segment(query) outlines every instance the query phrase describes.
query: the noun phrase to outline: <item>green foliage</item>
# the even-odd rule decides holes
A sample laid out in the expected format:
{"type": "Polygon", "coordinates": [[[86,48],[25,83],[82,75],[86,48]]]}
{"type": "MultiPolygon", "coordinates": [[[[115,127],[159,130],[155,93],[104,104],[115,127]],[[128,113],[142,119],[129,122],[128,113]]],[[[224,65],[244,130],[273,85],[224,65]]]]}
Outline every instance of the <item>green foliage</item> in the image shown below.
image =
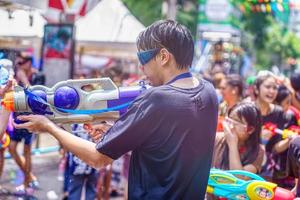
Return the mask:
{"type": "MultiPolygon", "coordinates": [[[[274,65],[281,66],[289,57],[296,58],[300,58],[300,39],[292,32],[285,30],[285,28],[282,24],[278,23],[273,16],[267,13],[262,13],[252,12],[250,8],[251,7],[249,1],[243,0],[230,0],[236,8],[245,7],[244,12],[240,21],[239,26],[246,37],[242,39],[242,47],[251,52],[256,58],[256,64],[259,69],[264,69],[274,65]]],[[[146,26],[151,24],[157,20],[162,19],[162,6],[163,0],[122,0],[134,16],[146,26]]],[[[198,3],[202,0],[178,0],[177,20],[188,27],[192,32],[194,36],[196,35],[198,8],[198,3]]]]}
{"type": "Polygon", "coordinates": [[[190,5],[188,8],[185,8],[184,3],[183,5],[178,7],[177,13],[176,20],[182,24],[183,24],[189,28],[194,36],[196,35],[197,25],[198,5],[196,0],[193,1],[191,0],[189,1],[190,5]]]}
{"type": "Polygon", "coordinates": [[[272,21],[270,16],[263,13],[245,13],[242,18],[242,22],[243,24],[242,28],[246,31],[251,33],[254,37],[254,44],[256,48],[260,49],[264,48],[265,44],[266,40],[267,42],[267,37],[266,32],[267,34],[267,29],[271,23],[272,21]]]}
{"type": "Polygon", "coordinates": [[[269,52],[264,49],[260,49],[256,51],[256,68],[259,70],[268,69],[272,66],[271,59],[272,61],[271,57],[272,57],[270,53],[271,52],[269,52]]]}
{"type": "MultiPolygon", "coordinates": [[[[162,6],[163,0],[122,0],[123,2],[134,16],[143,24],[146,26],[148,26],[154,22],[163,18],[162,15],[162,6]]],[[[177,21],[183,24],[189,28],[193,34],[194,35],[196,35],[197,19],[197,0],[188,0],[184,1],[177,1],[182,3],[178,5],[177,16],[177,21]],[[187,9],[184,5],[189,2],[189,5],[187,9]]]]}
{"type": "Polygon", "coordinates": [[[162,0],[122,0],[123,2],[134,16],[143,24],[146,26],[148,26],[153,23],[153,22],[162,18],[162,0]]]}
{"type": "Polygon", "coordinates": [[[292,32],[287,30],[281,25],[274,20],[268,28],[266,34],[266,39],[265,43],[264,48],[257,49],[256,57],[259,68],[264,68],[266,69],[273,65],[281,66],[285,63],[288,58],[300,58],[300,39],[292,32]]]}

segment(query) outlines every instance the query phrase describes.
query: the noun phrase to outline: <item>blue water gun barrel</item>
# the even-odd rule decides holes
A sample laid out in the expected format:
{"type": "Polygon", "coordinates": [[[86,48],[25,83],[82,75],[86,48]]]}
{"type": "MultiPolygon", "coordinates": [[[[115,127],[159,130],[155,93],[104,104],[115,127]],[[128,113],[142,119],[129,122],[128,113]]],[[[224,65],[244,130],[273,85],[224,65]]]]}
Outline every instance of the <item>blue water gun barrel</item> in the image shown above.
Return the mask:
{"type": "MultiPolygon", "coordinates": [[[[131,102],[145,90],[145,88],[141,86],[131,86],[129,87],[120,87],[119,90],[119,99],[109,100],[108,100],[107,104],[109,109],[110,108],[115,107],[121,105],[131,102]]],[[[127,111],[128,107],[129,106],[125,107],[124,107],[119,110],[120,114],[121,115],[125,113],[127,111]]]]}

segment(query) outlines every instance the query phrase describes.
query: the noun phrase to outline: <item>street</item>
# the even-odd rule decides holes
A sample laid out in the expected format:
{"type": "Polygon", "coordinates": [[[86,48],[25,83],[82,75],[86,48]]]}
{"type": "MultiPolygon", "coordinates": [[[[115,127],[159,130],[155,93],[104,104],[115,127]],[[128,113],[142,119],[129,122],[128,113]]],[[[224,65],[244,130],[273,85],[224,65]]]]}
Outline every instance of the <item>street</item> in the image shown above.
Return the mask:
{"type": "MultiPolygon", "coordinates": [[[[32,159],[33,165],[33,172],[38,178],[40,185],[40,190],[36,190],[33,195],[38,199],[61,199],[62,193],[62,189],[63,181],[58,181],[58,165],[60,156],[58,151],[37,155],[33,155],[32,159]]],[[[14,160],[9,158],[5,160],[4,168],[4,172],[0,182],[1,186],[11,192],[16,192],[16,187],[22,184],[23,177],[22,173],[14,161],[14,160]]],[[[43,148],[48,148],[52,146],[57,146],[57,142],[50,136],[45,134],[46,135],[41,135],[40,142],[41,140],[40,147],[43,148]]],[[[18,199],[17,197],[9,196],[5,196],[0,194],[0,199],[18,199]]],[[[18,148],[18,152],[22,152],[22,145],[20,144],[18,148]]]]}

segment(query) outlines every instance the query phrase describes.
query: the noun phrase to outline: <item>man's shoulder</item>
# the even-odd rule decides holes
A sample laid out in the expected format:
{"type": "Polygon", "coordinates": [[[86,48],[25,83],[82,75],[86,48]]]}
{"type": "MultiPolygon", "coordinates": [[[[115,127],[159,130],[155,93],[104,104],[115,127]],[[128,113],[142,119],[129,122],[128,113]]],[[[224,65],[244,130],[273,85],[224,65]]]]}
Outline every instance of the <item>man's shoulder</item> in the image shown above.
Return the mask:
{"type": "Polygon", "coordinates": [[[161,85],[163,86],[152,87],[143,92],[144,93],[140,96],[143,98],[148,98],[146,99],[153,98],[166,95],[170,95],[171,91],[166,85],[161,85]]]}
{"type": "MultiPolygon", "coordinates": [[[[185,89],[181,88],[176,88],[178,89],[181,91],[188,90],[192,90],[190,89],[197,91],[197,89],[203,90],[207,90],[215,92],[215,89],[213,85],[209,82],[203,79],[198,79],[199,83],[198,85],[192,88],[187,88],[185,89]]],[[[148,93],[155,94],[159,94],[172,93],[174,92],[171,88],[175,89],[176,87],[172,87],[169,85],[160,85],[162,86],[153,87],[147,90],[148,93]]]]}
{"type": "Polygon", "coordinates": [[[166,100],[170,98],[176,97],[176,98],[180,97],[181,94],[188,93],[198,93],[205,96],[216,97],[216,93],[214,88],[212,84],[204,79],[200,79],[199,84],[199,85],[194,88],[188,89],[186,89],[176,88],[169,85],[163,85],[155,87],[150,88],[144,91],[136,100],[158,101],[160,102],[164,99],[166,100]]]}

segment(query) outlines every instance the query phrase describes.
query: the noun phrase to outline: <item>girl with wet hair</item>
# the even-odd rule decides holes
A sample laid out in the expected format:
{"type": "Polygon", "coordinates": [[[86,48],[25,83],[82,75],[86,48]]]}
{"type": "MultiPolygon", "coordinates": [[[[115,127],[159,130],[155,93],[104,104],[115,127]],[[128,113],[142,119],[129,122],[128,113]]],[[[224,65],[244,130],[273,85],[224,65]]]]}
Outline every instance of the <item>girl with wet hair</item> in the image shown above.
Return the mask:
{"type": "Polygon", "coordinates": [[[260,136],[262,124],[261,120],[261,116],[260,112],[253,103],[247,102],[243,102],[235,105],[229,110],[227,115],[223,123],[224,128],[224,132],[217,134],[216,139],[212,166],[216,168],[227,170],[245,170],[254,173],[258,173],[260,170],[262,165],[264,154],[263,148],[260,144],[260,136]]]}
{"type": "MultiPolygon", "coordinates": [[[[265,125],[268,123],[272,123],[279,129],[284,129],[289,127],[293,122],[287,118],[281,106],[273,104],[277,96],[278,92],[278,87],[277,80],[274,74],[265,70],[264,73],[259,73],[255,81],[254,86],[254,93],[256,98],[255,102],[256,106],[260,109],[262,116],[262,124],[265,125]]],[[[262,133],[262,141],[265,145],[267,159],[262,169],[261,175],[267,179],[276,183],[283,187],[286,187],[287,178],[286,169],[287,150],[292,137],[289,137],[285,139],[282,139],[282,136],[278,134],[274,134],[269,130],[263,126],[262,133]]]]}
{"type": "Polygon", "coordinates": [[[283,109],[285,113],[287,119],[288,119],[289,125],[299,126],[300,124],[300,112],[296,107],[292,106],[292,94],[288,88],[284,85],[280,85],[278,89],[278,93],[275,100],[275,104],[276,104],[280,105],[283,109]]]}

